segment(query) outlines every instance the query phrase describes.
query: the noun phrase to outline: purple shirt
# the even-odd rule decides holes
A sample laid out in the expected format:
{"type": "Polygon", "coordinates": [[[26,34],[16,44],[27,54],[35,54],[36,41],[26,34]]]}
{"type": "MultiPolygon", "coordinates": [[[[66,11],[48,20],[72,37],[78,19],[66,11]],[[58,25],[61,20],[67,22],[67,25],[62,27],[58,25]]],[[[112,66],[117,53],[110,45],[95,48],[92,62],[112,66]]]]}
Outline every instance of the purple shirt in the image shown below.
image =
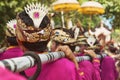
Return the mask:
{"type": "Polygon", "coordinates": [[[23,55],[23,51],[17,46],[15,47],[10,48],[8,47],[5,52],[0,54],[0,60],[12,58],[17,57],[19,57],[23,55]]]}
{"type": "Polygon", "coordinates": [[[1,67],[0,68],[0,80],[28,80],[23,77],[17,74],[15,74],[6,69],[5,69],[1,67]]]}
{"type": "Polygon", "coordinates": [[[92,63],[89,61],[83,61],[79,63],[80,70],[79,71],[79,75],[81,79],[82,80],[101,80],[100,73],[100,67],[99,69],[100,64],[99,60],[95,58],[94,60],[93,58],[93,63],[92,63]]]}
{"type": "Polygon", "coordinates": [[[106,58],[103,58],[101,65],[101,79],[104,80],[117,80],[118,74],[117,70],[116,72],[115,64],[115,60],[112,58],[108,56],[104,57],[106,58]]]}

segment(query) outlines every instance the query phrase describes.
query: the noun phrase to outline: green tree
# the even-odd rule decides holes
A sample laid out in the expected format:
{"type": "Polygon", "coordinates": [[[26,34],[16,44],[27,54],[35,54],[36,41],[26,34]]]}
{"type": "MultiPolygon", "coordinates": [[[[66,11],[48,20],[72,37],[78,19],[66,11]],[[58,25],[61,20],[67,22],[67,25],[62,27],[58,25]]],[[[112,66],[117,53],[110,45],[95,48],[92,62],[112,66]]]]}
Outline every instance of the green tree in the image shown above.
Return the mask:
{"type": "MultiPolygon", "coordinates": [[[[0,38],[0,42],[4,39],[5,35],[4,30],[5,30],[6,22],[9,20],[16,18],[16,14],[21,11],[22,11],[24,6],[29,3],[34,2],[40,2],[45,4],[49,6],[50,8],[51,6],[51,4],[55,1],[57,0],[21,0],[23,1],[19,0],[0,0],[0,33],[1,31],[0,38]]],[[[105,12],[104,16],[107,18],[111,18],[111,17],[115,16],[115,19],[113,20],[113,24],[112,22],[114,28],[119,28],[120,26],[120,2],[117,0],[94,0],[100,2],[105,8],[105,12]]],[[[79,14],[79,13],[73,11],[72,13],[72,11],[64,15],[65,17],[68,16],[72,17],[73,23],[74,23],[76,19],[79,19],[81,22],[83,26],[87,28],[88,27],[88,23],[91,22],[91,27],[93,27],[97,25],[99,23],[100,19],[98,15],[96,15],[92,16],[92,20],[90,22],[90,16],[88,15],[79,14]]],[[[61,24],[61,17],[60,19],[61,14],[59,12],[55,13],[57,14],[54,18],[56,24],[61,24]]],[[[78,0],[80,4],[80,6],[83,2],[88,1],[90,0],[78,0]]],[[[51,10],[50,12],[56,12],[52,10],[51,10]]]]}
{"type": "Polygon", "coordinates": [[[101,2],[101,5],[102,3],[105,8],[105,14],[104,14],[106,18],[110,18],[114,16],[116,18],[112,21],[114,22],[112,23],[114,28],[120,28],[120,18],[119,20],[120,16],[120,1],[116,0],[95,0],[101,2]]]}
{"type": "MultiPolygon", "coordinates": [[[[0,42],[3,40],[4,40],[5,36],[5,32],[4,32],[6,25],[7,21],[12,19],[16,18],[16,14],[21,11],[22,11],[24,6],[26,6],[24,5],[31,2],[35,2],[39,0],[23,0],[25,1],[17,0],[0,0],[0,33],[1,31],[0,38],[0,42]]],[[[3,42],[1,43],[0,44],[4,43],[3,42]]]]}

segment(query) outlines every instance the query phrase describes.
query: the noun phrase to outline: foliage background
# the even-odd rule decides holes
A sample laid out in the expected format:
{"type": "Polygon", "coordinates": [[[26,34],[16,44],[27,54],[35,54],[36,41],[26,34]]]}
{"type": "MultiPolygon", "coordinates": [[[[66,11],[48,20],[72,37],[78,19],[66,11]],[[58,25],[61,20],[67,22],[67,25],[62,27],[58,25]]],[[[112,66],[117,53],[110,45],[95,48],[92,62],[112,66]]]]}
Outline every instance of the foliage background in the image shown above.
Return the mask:
{"type": "MultiPolygon", "coordinates": [[[[45,4],[50,7],[51,5],[55,0],[0,0],[0,44],[3,44],[5,40],[4,41],[5,37],[5,33],[4,32],[6,24],[7,21],[12,19],[16,18],[16,14],[21,11],[22,11],[24,6],[29,3],[34,2],[40,2],[45,4]]],[[[104,17],[108,18],[112,18],[113,16],[115,17],[112,23],[114,29],[118,29],[118,31],[117,32],[115,31],[113,35],[115,37],[116,37],[120,36],[119,34],[117,34],[119,31],[120,33],[119,28],[120,30],[120,1],[118,0],[94,0],[100,2],[104,7],[106,11],[105,12],[104,17]]],[[[89,19],[89,15],[83,15],[76,12],[71,12],[67,13],[63,16],[68,17],[69,14],[72,19],[74,23],[75,19],[76,20],[77,17],[81,22],[83,27],[84,26],[86,29],[88,26],[88,24],[89,20],[91,23],[91,27],[93,27],[97,25],[99,23],[100,19],[97,14],[96,16],[95,14],[92,18],[92,20],[91,22],[89,19]]],[[[59,24],[61,24],[60,13],[55,13],[58,15],[55,17],[54,18],[56,25],[59,24]]],[[[84,2],[89,0],[78,0],[80,3],[80,5],[84,2]]]]}

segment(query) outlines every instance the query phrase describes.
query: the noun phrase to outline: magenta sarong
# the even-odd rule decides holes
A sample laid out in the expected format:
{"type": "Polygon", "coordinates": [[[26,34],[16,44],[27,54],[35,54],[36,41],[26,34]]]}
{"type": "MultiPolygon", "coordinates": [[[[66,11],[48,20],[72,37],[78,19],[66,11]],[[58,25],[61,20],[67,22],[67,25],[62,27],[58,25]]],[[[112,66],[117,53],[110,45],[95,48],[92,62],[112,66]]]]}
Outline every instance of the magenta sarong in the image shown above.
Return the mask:
{"type": "MultiPolygon", "coordinates": [[[[42,70],[38,78],[36,79],[39,80],[80,80],[79,77],[79,76],[75,67],[74,63],[69,60],[65,58],[64,58],[57,60],[53,62],[45,64],[42,66],[42,70]]],[[[28,75],[26,76],[32,76],[34,73],[36,69],[35,67],[31,68],[30,68],[24,72],[28,75]]]]}

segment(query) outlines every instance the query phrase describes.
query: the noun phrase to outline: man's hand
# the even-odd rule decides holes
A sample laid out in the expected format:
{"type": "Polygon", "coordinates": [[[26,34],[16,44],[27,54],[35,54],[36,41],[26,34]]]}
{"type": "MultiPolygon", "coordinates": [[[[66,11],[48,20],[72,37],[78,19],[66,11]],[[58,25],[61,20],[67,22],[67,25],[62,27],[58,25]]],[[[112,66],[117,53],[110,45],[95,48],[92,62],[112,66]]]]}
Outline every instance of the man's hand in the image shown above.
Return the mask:
{"type": "Polygon", "coordinates": [[[93,58],[97,58],[97,56],[93,50],[84,50],[85,54],[87,54],[91,56],[93,58]]]}
{"type": "Polygon", "coordinates": [[[69,47],[70,46],[65,45],[63,46],[58,46],[56,50],[57,51],[63,51],[65,54],[66,58],[67,58],[72,61],[75,65],[77,69],[79,69],[77,61],[73,53],[69,47]]]}

